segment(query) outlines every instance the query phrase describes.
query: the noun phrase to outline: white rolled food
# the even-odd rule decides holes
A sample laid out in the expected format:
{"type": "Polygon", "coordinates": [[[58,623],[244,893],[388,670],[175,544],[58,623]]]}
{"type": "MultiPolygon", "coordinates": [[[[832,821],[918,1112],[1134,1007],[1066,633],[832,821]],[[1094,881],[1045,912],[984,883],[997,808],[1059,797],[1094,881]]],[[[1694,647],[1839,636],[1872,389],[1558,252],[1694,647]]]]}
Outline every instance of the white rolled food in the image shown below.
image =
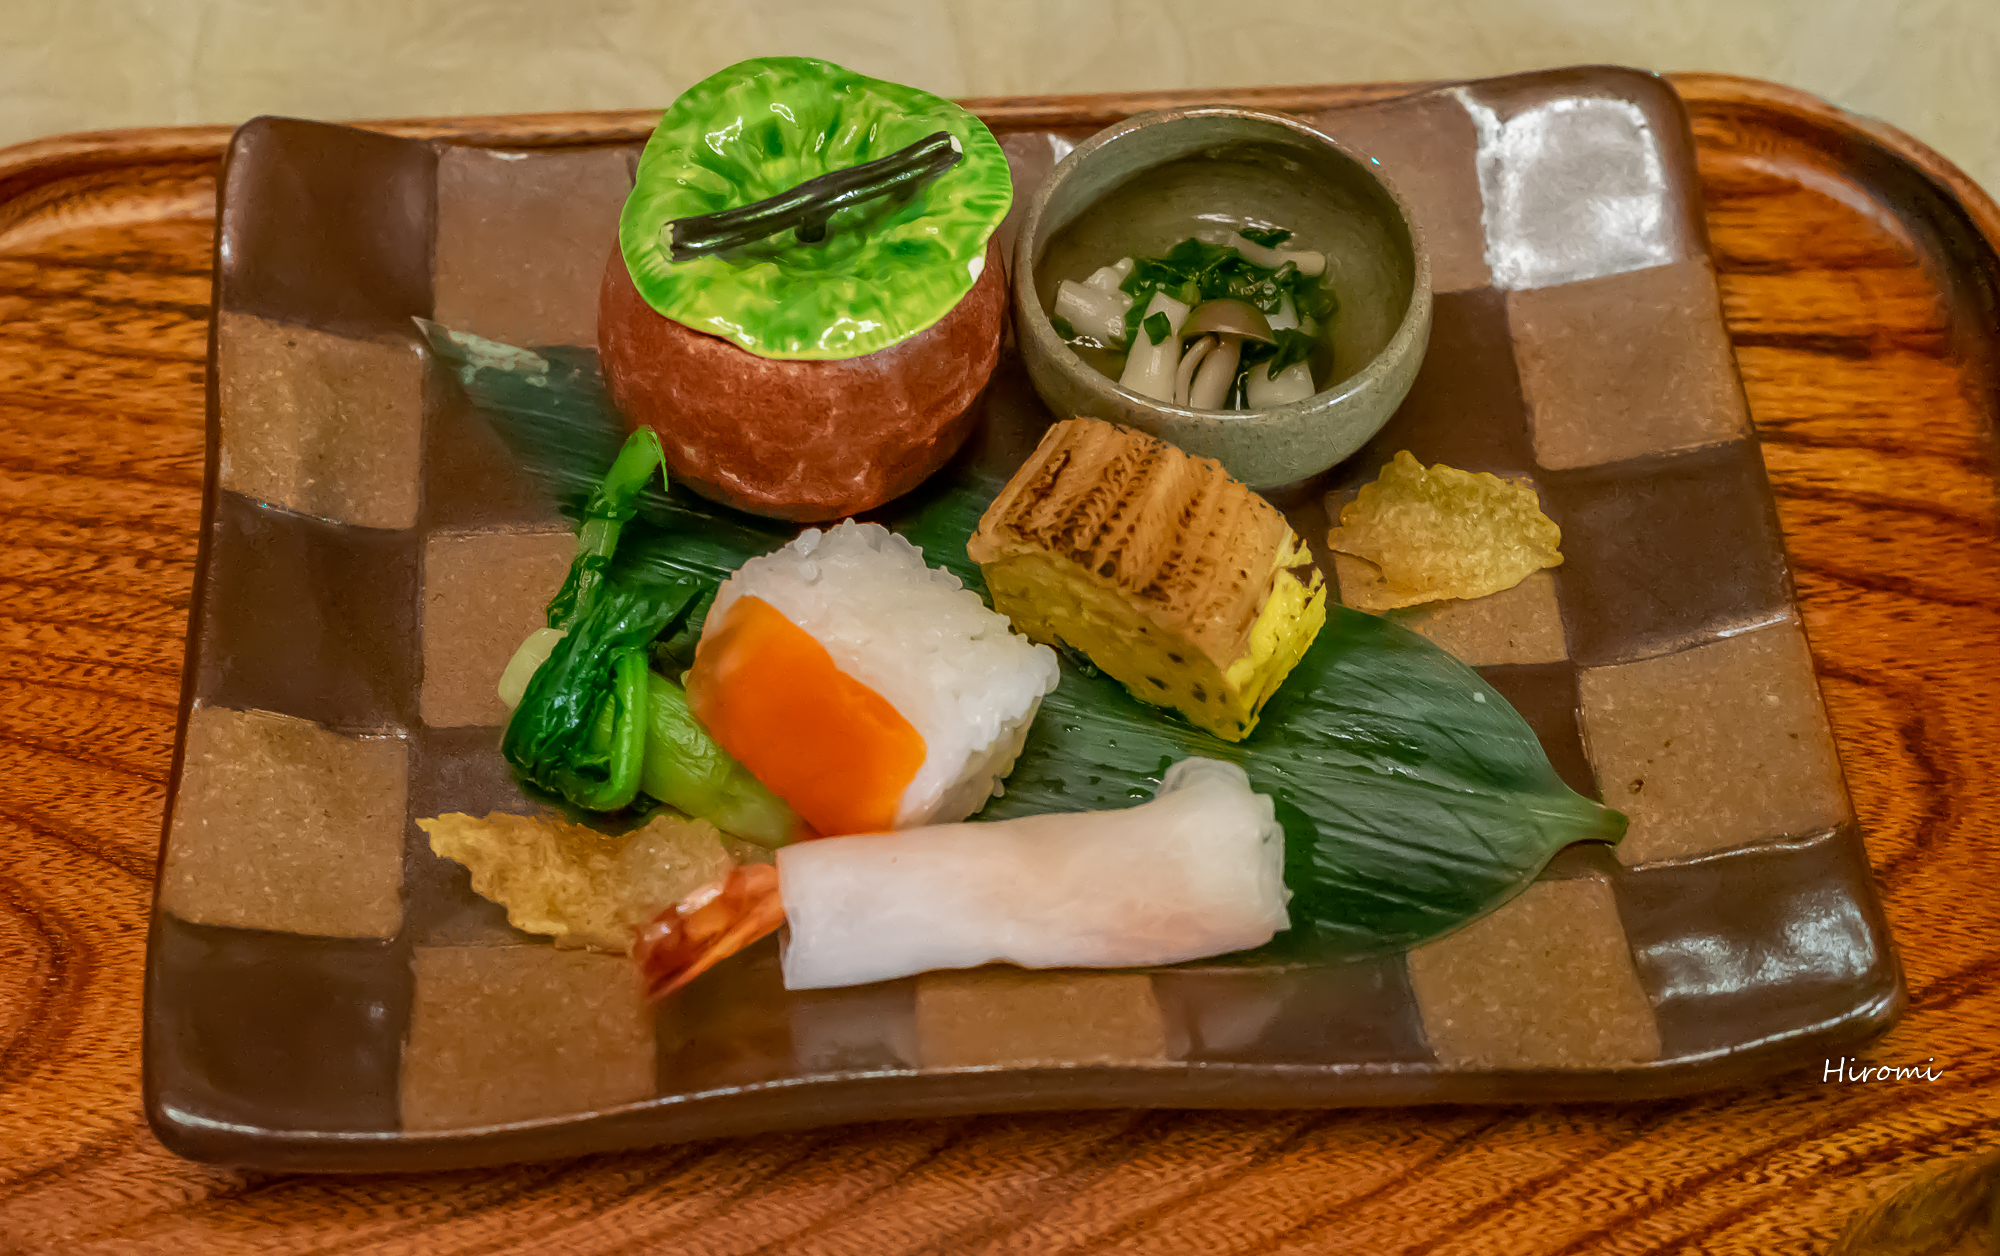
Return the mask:
{"type": "Polygon", "coordinates": [[[1270,797],[1254,792],[1240,766],[1195,757],[1172,766],[1153,800],[1124,810],[1046,815],[824,839],[787,846],[778,853],[779,884],[788,924],[782,964],[787,989],[834,988],[1001,961],[1028,967],[1121,967],[1165,964],[1257,947],[1287,926],[1282,834],[1270,797]]]}

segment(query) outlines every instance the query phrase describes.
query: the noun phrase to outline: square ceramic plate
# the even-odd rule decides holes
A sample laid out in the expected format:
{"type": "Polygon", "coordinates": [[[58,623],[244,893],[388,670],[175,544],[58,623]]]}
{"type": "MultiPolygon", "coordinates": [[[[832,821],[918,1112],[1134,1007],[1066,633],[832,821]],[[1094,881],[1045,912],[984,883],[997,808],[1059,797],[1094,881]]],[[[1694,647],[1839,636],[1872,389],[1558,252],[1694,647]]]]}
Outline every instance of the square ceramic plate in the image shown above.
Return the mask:
{"type": "MultiPolygon", "coordinates": [[[[503,716],[491,680],[561,577],[571,547],[565,526],[416,334],[413,315],[514,345],[593,345],[596,291],[638,148],[628,141],[490,150],[268,118],[242,128],[228,153],[219,229],[204,533],[146,994],[147,1111],[164,1142],[189,1156],[280,1168],[432,1168],[830,1122],[1014,1109],[1125,1106],[1271,1107],[1642,1098],[1735,1083],[1845,1049],[1883,1029],[1902,1005],[1901,982],[1816,687],[1768,488],[1719,312],[1684,112],[1669,87],[1641,73],[1589,69],[1484,81],[1316,115],[1316,123],[1378,160],[1411,199],[1434,256],[1435,325],[1424,371],[1398,416],[1360,455],[1280,501],[1317,548],[1335,503],[1397,452],[1532,480],[1564,534],[1567,563],[1499,596],[1404,616],[1478,670],[1526,716],[1566,781],[1632,817],[1624,844],[1566,849],[1525,893],[1465,930],[1402,955],[1307,968],[942,974],[848,990],[787,994],[768,939],[657,1011],[642,1006],[626,960],[565,951],[512,929],[413,823],[444,811],[527,810],[496,750],[503,716]]],[[[1021,108],[997,125],[1022,199],[1083,132],[1021,108]]],[[[987,400],[988,435],[1029,439],[1049,419],[1009,359],[987,400]]]]}

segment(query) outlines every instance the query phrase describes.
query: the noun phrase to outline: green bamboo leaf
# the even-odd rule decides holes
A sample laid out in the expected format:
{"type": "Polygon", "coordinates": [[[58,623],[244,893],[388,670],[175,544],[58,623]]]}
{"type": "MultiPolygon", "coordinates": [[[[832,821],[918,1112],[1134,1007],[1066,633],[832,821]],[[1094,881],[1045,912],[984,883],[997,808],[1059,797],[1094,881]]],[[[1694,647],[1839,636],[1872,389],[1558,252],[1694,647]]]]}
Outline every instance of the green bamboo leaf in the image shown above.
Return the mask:
{"type": "MultiPolygon", "coordinates": [[[[1571,792],[1556,775],[1530,726],[1478,674],[1426,639],[1386,619],[1334,604],[1321,633],[1243,742],[1230,744],[1137,700],[1116,682],[1065,658],[1059,688],[1047,698],[1005,791],[980,814],[983,819],[1128,806],[1148,798],[1169,764],[1194,754],[1240,763],[1258,789],[1273,796],[1286,831],[1292,929],[1242,962],[1360,954],[1406,947],[1456,928],[1524,888],[1557,850],[1575,841],[1618,841],[1625,817],[1571,792]]],[[[596,484],[623,437],[587,350],[512,350],[425,324],[426,337],[513,448],[553,491],[596,484]]],[[[731,511],[677,489],[646,503],[621,542],[617,559],[718,581],[746,559],[790,541],[796,527],[731,511]]],[[[917,491],[871,516],[908,537],[982,596],[985,588],[964,546],[1002,482],[962,458],[917,491]]]]}
{"type": "Polygon", "coordinates": [[[1272,948],[1273,953],[1356,954],[1408,946],[1462,924],[1525,886],[1559,848],[1577,840],[1617,841],[1625,829],[1623,817],[1571,792],[1556,775],[1530,726],[1477,674],[1424,638],[1380,617],[1335,604],[1319,637],[1268,705],[1251,737],[1233,745],[1139,702],[1115,681],[1064,662],[1061,684],[1045,703],[1003,795],[982,812],[982,818],[1127,806],[1148,797],[1168,764],[1193,754],[1243,765],[1255,788],[1274,797],[1285,831],[1293,929],[1272,948]]]}
{"type": "MultiPolygon", "coordinates": [[[[625,441],[626,432],[606,393],[595,350],[565,346],[519,349],[420,319],[414,320],[436,357],[452,372],[471,403],[482,411],[520,462],[562,512],[576,520],[625,441]]],[[[798,533],[794,526],[721,507],[675,484],[663,492],[656,482],[637,496],[638,517],[629,524],[615,559],[619,568],[651,568],[662,582],[685,575],[718,582],[750,558],[782,546],[798,533]]]]}

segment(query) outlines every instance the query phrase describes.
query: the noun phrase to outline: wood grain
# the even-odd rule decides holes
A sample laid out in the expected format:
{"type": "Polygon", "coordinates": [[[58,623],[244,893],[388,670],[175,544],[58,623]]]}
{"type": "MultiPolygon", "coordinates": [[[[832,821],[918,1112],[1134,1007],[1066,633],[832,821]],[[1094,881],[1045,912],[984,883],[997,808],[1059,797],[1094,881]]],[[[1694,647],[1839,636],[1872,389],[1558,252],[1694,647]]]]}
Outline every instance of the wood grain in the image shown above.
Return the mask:
{"type": "MultiPolygon", "coordinates": [[[[0,154],[0,843],[0,1252],[242,1252],[977,1252],[1758,1253],[1823,1250],[1857,1217],[1842,1251],[1899,1251],[1910,1200],[1945,1173],[1960,1204],[2000,1134],[2000,854],[1994,831],[2000,792],[2000,571],[1992,437],[2000,211],[1964,177],[1910,138],[1780,88],[1713,76],[1685,76],[1728,316],[1780,507],[1818,668],[1910,983],[1911,1012],[1862,1062],[1933,1065],[1933,1083],[1827,1085],[1819,1059],[1752,1091],[1635,1106],[1288,1113],[1091,1113],[862,1126],[429,1177],[322,1178],[235,1173],[176,1160],[147,1133],[138,1098],[141,973],[198,527],[213,173],[225,132],[214,128],[69,137],[0,154]]],[[[644,132],[650,113],[396,123],[390,129],[491,143],[555,143],[644,132]]],[[[993,112],[1052,110],[1083,125],[1160,99],[984,102],[993,112]]],[[[1271,106],[1315,107],[1395,92],[1384,85],[1249,93],[1271,106]]]]}

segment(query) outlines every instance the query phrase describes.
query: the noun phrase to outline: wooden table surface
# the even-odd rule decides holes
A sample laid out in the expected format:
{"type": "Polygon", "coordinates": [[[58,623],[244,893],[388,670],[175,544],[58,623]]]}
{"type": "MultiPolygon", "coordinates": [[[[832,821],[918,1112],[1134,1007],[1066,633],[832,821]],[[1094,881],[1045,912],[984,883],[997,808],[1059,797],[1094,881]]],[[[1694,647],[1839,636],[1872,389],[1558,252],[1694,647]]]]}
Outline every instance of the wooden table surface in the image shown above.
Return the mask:
{"type": "Polygon", "coordinates": [[[1999,403],[1994,204],[1920,144],[1782,89],[1709,75],[1678,77],[1695,119],[1715,257],[1826,700],[1909,981],[1908,1016],[1851,1065],[1928,1066],[1936,1080],[1829,1083],[1822,1059],[1750,1090],[1641,1105],[1284,1113],[1106,1112],[864,1125],[524,1166],[423,1176],[310,1177],[229,1171],[173,1158],[148,1133],[139,1101],[141,973],[200,516],[215,132],[194,130],[47,142],[0,157],[0,862],[0,1251],[121,1252],[990,1252],[1775,1252],[1846,1251],[1976,1251],[2000,1128],[2000,699],[2000,580],[1991,417],[1999,403]]]}

